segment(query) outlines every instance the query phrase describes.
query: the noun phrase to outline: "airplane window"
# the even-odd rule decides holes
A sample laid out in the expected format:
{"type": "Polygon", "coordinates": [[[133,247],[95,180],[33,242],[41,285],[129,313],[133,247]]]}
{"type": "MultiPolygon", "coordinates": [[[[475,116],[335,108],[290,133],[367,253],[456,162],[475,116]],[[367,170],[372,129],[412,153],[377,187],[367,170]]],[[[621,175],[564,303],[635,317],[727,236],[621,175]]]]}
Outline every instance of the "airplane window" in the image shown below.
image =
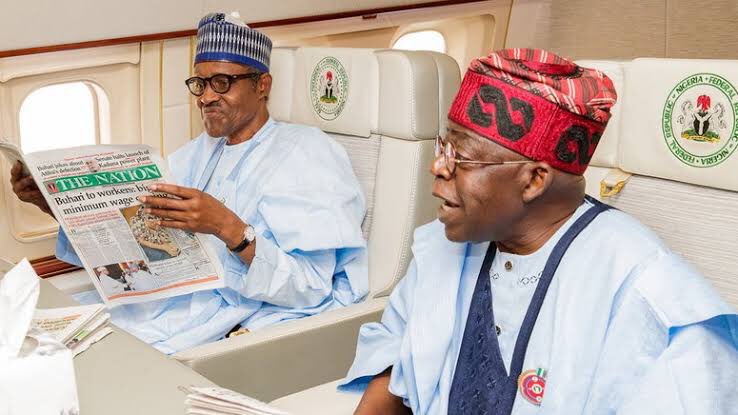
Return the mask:
{"type": "Polygon", "coordinates": [[[21,147],[24,152],[30,152],[84,145],[91,145],[99,142],[99,133],[100,117],[108,118],[108,114],[101,114],[100,108],[106,109],[107,105],[99,105],[101,100],[107,103],[107,98],[101,88],[85,82],[70,82],[42,87],[29,94],[22,103],[19,116],[20,137],[21,147]]]}
{"type": "Polygon", "coordinates": [[[397,39],[392,47],[393,49],[414,50],[425,50],[445,53],[446,49],[445,39],[441,33],[436,31],[429,30],[423,31],[408,33],[403,35],[397,39]]]}

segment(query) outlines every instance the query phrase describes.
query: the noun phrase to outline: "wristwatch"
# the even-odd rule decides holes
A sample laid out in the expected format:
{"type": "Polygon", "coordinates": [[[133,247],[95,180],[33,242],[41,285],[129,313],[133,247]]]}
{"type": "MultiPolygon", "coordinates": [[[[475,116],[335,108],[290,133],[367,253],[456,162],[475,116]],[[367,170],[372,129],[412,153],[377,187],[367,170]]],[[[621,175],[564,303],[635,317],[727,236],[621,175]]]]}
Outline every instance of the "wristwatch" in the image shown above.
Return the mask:
{"type": "Polygon", "coordinates": [[[231,249],[232,252],[237,254],[241,252],[245,249],[254,241],[256,236],[255,230],[252,225],[247,224],[243,235],[243,239],[240,244],[235,247],[231,249]]]}

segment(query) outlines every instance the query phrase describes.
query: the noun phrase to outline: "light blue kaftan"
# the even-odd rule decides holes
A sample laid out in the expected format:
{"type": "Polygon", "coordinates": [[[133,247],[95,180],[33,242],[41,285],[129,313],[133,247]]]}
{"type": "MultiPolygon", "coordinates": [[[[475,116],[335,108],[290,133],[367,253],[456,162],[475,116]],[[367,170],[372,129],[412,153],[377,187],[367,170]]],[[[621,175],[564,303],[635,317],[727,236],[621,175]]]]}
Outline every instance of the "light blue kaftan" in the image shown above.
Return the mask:
{"type": "MultiPolygon", "coordinates": [[[[120,306],[110,310],[114,323],[165,353],[172,353],[221,338],[238,323],[252,330],[283,321],[312,315],[360,301],[368,292],[366,244],[360,227],[365,213],[365,201],[345,150],[319,129],[274,121],[270,119],[251,140],[224,151],[212,173],[205,171],[209,160],[220,140],[203,134],[170,156],[169,162],[174,181],[183,186],[196,188],[201,185],[247,223],[253,225],[257,233],[255,258],[249,266],[226,248],[224,243],[213,236],[208,236],[225,269],[226,288],[206,291],[146,303],[120,306]]],[[[57,258],[78,265],[79,260],[64,234],[60,233],[57,245],[57,258]]]]}
{"type": "MultiPolygon", "coordinates": [[[[546,383],[541,406],[535,406],[517,393],[513,410],[514,415],[634,414],[737,414],[735,398],[738,385],[738,317],[703,278],[681,258],[670,251],[651,231],[621,211],[611,210],[601,214],[572,242],[554,277],[533,330],[522,371],[545,369],[546,383]]],[[[448,242],[442,224],[437,221],[416,230],[413,249],[414,260],[390,299],[380,323],[368,323],[361,328],[356,358],[341,388],[345,390],[363,390],[371,377],[393,366],[389,391],[402,398],[415,414],[445,414],[467,317],[477,277],[489,243],[469,244],[448,242]]],[[[517,336],[499,336],[506,366],[509,370],[511,351],[517,336]]],[[[571,219],[541,249],[546,251],[591,203],[585,202],[571,219]]],[[[507,295],[507,290],[493,289],[493,303],[507,295]]],[[[520,327],[502,327],[516,334],[520,327]]],[[[527,301],[519,301],[516,307],[527,308],[527,301]]],[[[513,308],[515,302],[499,301],[513,308]]]]}

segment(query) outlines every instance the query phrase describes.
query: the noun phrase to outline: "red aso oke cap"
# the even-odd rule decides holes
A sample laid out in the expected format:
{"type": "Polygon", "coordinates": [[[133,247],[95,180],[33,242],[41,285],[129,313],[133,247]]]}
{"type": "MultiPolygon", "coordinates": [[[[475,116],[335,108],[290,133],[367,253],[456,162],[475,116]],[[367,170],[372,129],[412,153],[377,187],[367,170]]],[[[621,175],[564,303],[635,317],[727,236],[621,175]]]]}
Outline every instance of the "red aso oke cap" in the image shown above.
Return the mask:
{"type": "Polygon", "coordinates": [[[530,49],[506,49],[472,61],[448,114],[449,119],[505,147],[533,160],[547,162],[554,168],[577,175],[583,174],[611,116],[610,109],[617,99],[612,81],[600,71],[581,67],[570,61],[544,50],[530,49]]]}

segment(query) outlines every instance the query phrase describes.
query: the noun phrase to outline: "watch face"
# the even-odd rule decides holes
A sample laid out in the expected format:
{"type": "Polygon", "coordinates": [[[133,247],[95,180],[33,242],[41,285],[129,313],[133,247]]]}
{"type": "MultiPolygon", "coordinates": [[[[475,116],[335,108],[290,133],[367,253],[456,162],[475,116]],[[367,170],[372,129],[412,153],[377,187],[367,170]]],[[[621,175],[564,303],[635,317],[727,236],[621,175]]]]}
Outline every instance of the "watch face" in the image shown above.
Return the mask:
{"type": "Polygon", "coordinates": [[[255,238],[256,235],[255,232],[254,228],[250,225],[248,225],[245,230],[245,238],[250,242],[252,242],[255,238]]]}

